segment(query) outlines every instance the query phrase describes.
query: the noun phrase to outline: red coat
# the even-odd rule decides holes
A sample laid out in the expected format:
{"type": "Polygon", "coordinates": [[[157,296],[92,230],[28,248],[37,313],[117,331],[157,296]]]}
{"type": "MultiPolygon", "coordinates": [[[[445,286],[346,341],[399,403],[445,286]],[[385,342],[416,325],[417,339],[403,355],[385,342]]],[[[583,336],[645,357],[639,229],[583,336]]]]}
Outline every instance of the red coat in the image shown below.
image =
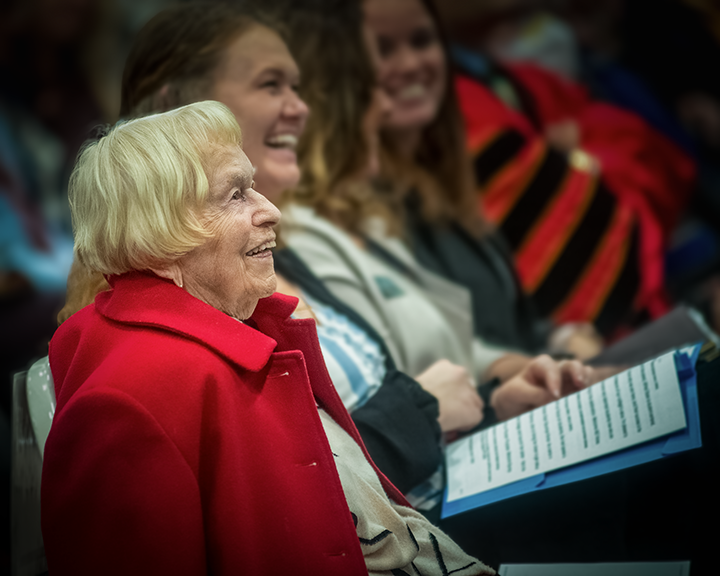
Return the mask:
{"type": "MultiPolygon", "coordinates": [[[[57,411],[46,446],[42,483],[42,528],[50,572],[55,576],[91,574],[314,574],[367,574],[357,535],[316,406],[316,401],[363,447],[362,441],[331,383],[321,356],[313,320],[290,320],[296,299],[278,294],[260,301],[248,324],[241,324],[151,273],[131,273],[112,279],[112,288],[62,325],[50,344],[50,362],[56,386],[57,411]]],[[[396,502],[407,504],[404,498],[376,468],[386,492],[396,502]]]]}

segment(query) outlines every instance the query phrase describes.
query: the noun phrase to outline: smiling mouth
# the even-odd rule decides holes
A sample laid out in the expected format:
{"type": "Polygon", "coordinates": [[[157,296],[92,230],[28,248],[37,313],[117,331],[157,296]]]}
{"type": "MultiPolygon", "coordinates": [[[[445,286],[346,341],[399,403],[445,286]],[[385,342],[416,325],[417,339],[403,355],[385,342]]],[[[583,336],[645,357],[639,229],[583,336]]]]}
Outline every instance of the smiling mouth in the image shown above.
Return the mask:
{"type": "Polygon", "coordinates": [[[408,86],[400,90],[396,94],[396,98],[403,100],[412,100],[424,97],[427,92],[427,88],[421,84],[417,83],[408,86]]]}
{"type": "Polygon", "coordinates": [[[298,142],[298,137],[293,134],[280,134],[269,137],[265,140],[265,144],[271,148],[282,149],[286,149],[294,151],[296,149],[298,142]]]}
{"type": "Polygon", "coordinates": [[[246,255],[251,257],[258,256],[265,256],[271,253],[271,249],[276,246],[276,242],[273,240],[264,242],[264,243],[246,253],[246,255]]]}

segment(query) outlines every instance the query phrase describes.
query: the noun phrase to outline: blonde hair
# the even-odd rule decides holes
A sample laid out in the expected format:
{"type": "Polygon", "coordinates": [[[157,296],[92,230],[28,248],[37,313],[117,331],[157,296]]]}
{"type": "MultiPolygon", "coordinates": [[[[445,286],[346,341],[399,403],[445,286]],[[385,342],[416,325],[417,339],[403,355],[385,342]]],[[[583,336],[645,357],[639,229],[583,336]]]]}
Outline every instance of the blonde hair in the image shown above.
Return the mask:
{"type": "Polygon", "coordinates": [[[101,139],[88,145],[80,154],[70,179],[69,195],[73,221],[76,258],[88,268],[106,274],[119,274],[133,270],[142,270],[169,263],[205,242],[212,234],[203,224],[203,211],[209,188],[208,174],[215,166],[213,156],[219,147],[242,145],[241,131],[234,116],[226,106],[217,102],[206,101],[188,105],[174,110],[117,124],[101,139]]]}

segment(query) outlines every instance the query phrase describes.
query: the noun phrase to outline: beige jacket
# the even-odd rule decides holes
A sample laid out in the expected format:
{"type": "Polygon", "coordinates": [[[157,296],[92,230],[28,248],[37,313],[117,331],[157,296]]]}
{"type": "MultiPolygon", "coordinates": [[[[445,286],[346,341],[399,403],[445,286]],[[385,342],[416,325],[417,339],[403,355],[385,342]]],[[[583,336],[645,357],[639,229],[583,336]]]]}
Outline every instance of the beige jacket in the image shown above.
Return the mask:
{"type": "Polygon", "coordinates": [[[285,240],[334,295],[353,308],[368,321],[385,341],[399,370],[415,377],[437,360],[444,359],[465,366],[479,382],[483,380],[485,371],[497,359],[509,351],[490,346],[473,335],[470,294],[466,289],[422,268],[399,238],[387,237],[380,222],[372,222],[366,233],[401,265],[395,266],[364,248],[352,236],[306,207],[292,204],[283,210],[282,232],[285,240]]]}

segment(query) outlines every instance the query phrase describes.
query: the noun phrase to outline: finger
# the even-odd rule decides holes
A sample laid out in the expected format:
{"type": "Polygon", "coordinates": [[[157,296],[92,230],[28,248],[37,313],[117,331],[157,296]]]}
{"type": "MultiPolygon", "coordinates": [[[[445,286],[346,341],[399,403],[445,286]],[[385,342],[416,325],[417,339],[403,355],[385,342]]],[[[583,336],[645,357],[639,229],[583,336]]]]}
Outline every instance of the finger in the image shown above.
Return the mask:
{"type": "Polygon", "coordinates": [[[479,410],[474,416],[471,422],[466,426],[461,429],[464,430],[470,430],[474,428],[480,424],[484,418],[484,414],[482,410],[479,410]]]}
{"type": "Polygon", "coordinates": [[[562,387],[562,377],[559,365],[547,355],[542,355],[533,360],[528,368],[531,381],[542,387],[546,388],[555,398],[560,398],[562,387]]]}
{"type": "Polygon", "coordinates": [[[528,381],[521,376],[517,377],[500,386],[496,391],[491,403],[494,406],[504,403],[506,409],[513,405],[518,408],[517,412],[520,413],[525,409],[533,408],[544,405],[555,400],[554,395],[547,389],[528,381]]]}
{"type": "Polygon", "coordinates": [[[563,361],[560,365],[560,369],[562,373],[563,383],[567,383],[572,390],[578,390],[586,388],[590,384],[589,371],[583,364],[577,361],[563,361]]]}
{"type": "Polygon", "coordinates": [[[591,374],[590,379],[591,384],[602,381],[615,375],[629,368],[629,366],[617,365],[619,366],[603,366],[599,367],[591,368],[591,374]]]}
{"type": "Polygon", "coordinates": [[[475,407],[478,410],[483,411],[484,403],[476,388],[475,389],[473,385],[472,390],[468,396],[469,401],[470,405],[475,407]]]}
{"type": "Polygon", "coordinates": [[[520,402],[530,409],[545,405],[546,404],[555,400],[556,398],[553,392],[545,388],[534,385],[524,385],[526,386],[519,387],[515,394],[516,401],[520,402]]]}
{"type": "Polygon", "coordinates": [[[482,421],[484,417],[484,413],[481,406],[475,406],[475,409],[468,410],[465,414],[463,419],[463,423],[458,425],[457,429],[461,431],[465,431],[470,430],[478,425],[482,421]]]}

